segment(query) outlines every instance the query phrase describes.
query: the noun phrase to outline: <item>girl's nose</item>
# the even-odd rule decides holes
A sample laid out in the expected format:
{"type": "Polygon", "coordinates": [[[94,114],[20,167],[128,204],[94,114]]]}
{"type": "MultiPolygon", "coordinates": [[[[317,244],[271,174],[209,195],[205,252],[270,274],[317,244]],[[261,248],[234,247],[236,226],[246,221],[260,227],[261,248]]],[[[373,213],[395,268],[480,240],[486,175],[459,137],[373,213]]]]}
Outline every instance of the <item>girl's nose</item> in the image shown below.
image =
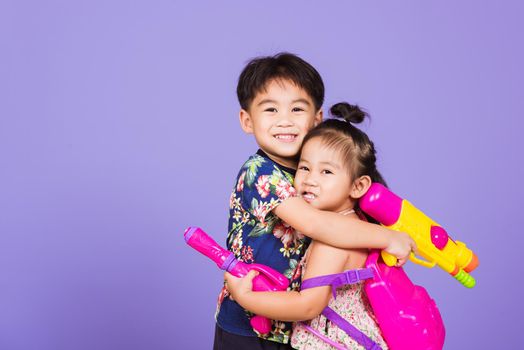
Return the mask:
{"type": "Polygon", "coordinates": [[[305,185],[313,187],[318,186],[318,183],[314,177],[315,176],[310,175],[305,178],[304,183],[305,185]]]}

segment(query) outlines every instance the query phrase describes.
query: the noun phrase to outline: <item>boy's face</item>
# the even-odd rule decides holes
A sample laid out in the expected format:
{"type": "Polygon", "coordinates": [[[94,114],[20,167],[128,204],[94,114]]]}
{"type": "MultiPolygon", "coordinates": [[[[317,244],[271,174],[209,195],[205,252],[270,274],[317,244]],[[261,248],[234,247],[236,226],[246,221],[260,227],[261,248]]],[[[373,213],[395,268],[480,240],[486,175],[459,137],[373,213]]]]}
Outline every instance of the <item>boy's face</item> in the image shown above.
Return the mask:
{"type": "Polygon", "coordinates": [[[240,114],[240,121],[242,129],[247,133],[252,133],[261,149],[274,161],[287,167],[296,168],[298,154],[304,138],[308,131],[322,121],[322,110],[316,111],[313,101],[307,92],[290,81],[286,80],[272,80],[267,84],[266,89],[258,93],[253,100],[248,111],[241,109],[240,114]]]}

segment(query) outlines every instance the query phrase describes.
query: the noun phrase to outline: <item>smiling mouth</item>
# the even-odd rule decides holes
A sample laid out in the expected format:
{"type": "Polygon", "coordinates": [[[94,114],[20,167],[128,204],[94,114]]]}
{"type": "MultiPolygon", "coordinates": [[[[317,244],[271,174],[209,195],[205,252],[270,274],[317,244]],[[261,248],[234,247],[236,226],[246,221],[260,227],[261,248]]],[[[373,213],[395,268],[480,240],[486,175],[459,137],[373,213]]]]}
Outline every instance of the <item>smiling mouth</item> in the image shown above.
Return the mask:
{"type": "Polygon", "coordinates": [[[302,198],[307,202],[309,203],[316,199],[317,196],[315,194],[308,192],[303,192],[302,194],[302,198]]]}
{"type": "Polygon", "coordinates": [[[284,142],[293,142],[297,139],[297,135],[295,134],[278,134],[274,136],[277,140],[284,142]]]}

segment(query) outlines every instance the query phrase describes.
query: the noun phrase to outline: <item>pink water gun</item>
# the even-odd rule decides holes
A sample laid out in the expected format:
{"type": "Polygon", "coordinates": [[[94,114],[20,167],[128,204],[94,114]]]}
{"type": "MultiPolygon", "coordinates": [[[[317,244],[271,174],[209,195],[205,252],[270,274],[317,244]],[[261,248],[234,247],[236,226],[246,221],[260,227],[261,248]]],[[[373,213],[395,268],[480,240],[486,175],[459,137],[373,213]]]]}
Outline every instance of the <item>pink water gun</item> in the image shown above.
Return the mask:
{"type": "MultiPolygon", "coordinates": [[[[469,273],[475,269],[479,263],[477,256],[462,242],[453,240],[443,228],[408,201],[400,197],[381,184],[374,183],[360,200],[360,208],[383,225],[391,229],[408,233],[416,243],[418,252],[423,259],[419,259],[412,252],[410,260],[420,265],[430,268],[437,265],[447,272],[467,288],[475,287],[476,281],[469,273]]],[[[382,259],[390,266],[396,264],[396,258],[382,251],[382,259]]]]}
{"type": "MultiPolygon", "coordinates": [[[[232,252],[223,248],[200,228],[196,227],[188,227],[184,233],[184,238],[187,244],[209,258],[216,263],[219,268],[228,272],[237,277],[243,277],[251,270],[255,270],[260,273],[253,279],[253,291],[285,291],[289,284],[288,279],[283,275],[277,271],[267,266],[255,263],[250,264],[237,260],[232,252]]],[[[266,334],[270,332],[271,328],[271,320],[262,316],[256,315],[249,320],[251,325],[255,331],[261,334],[266,334]]]]}

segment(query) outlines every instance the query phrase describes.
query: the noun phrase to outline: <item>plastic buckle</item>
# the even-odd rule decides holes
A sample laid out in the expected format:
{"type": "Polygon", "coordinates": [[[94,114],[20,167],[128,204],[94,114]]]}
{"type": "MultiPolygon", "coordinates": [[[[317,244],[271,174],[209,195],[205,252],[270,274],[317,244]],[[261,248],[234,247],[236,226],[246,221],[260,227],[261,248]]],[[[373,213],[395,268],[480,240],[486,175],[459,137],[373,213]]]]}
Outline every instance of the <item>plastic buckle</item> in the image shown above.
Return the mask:
{"type": "Polygon", "coordinates": [[[346,278],[345,284],[354,284],[360,281],[361,280],[359,272],[359,270],[349,270],[344,272],[344,274],[346,278]]]}

